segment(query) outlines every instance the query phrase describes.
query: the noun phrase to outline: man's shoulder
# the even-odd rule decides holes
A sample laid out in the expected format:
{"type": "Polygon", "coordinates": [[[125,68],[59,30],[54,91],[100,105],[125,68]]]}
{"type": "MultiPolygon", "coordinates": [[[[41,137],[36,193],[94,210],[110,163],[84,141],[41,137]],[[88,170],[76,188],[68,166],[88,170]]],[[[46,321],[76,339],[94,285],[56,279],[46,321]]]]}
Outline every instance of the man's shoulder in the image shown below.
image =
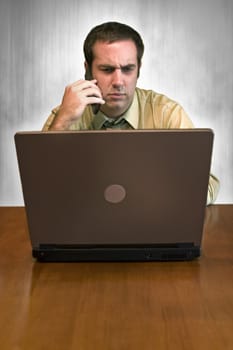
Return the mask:
{"type": "Polygon", "coordinates": [[[166,105],[167,107],[171,106],[171,107],[178,104],[176,101],[161,93],[159,93],[153,90],[149,90],[140,88],[137,87],[136,90],[139,102],[143,103],[150,103],[160,105],[166,105]]]}
{"type": "Polygon", "coordinates": [[[193,127],[193,124],[186,113],[181,105],[174,100],[163,94],[155,92],[156,91],[136,88],[136,94],[137,92],[139,111],[140,119],[139,123],[140,127],[149,128],[189,128],[193,127]]]}

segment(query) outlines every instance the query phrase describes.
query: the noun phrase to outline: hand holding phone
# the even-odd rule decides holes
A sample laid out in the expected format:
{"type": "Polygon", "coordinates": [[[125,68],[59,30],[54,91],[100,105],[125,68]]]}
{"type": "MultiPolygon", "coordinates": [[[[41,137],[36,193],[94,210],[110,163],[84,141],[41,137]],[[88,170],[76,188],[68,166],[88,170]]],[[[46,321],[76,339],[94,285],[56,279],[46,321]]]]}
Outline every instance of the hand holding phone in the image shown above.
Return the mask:
{"type": "Polygon", "coordinates": [[[62,101],[58,111],[51,125],[50,130],[65,130],[69,129],[70,125],[81,117],[87,105],[91,104],[93,109],[93,113],[96,114],[100,108],[100,104],[104,104],[105,102],[102,97],[101,90],[97,87],[95,79],[89,80],[83,80],[83,79],[75,82],[67,86],[66,86],[62,101]],[[91,101],[101,101],[97,104],[91,101]]]}

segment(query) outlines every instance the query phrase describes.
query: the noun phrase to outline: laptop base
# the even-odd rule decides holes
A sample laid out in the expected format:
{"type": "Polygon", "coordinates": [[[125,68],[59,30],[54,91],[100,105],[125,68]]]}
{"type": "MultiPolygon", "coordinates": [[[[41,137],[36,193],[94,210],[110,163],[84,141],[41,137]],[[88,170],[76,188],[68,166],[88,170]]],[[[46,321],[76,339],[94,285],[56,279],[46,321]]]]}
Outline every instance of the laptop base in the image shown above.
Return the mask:
{"type": "Polygon", "coordinates": [[[129,262],[136,261],[140,262],[147,261],[183,261],[192,260],[200,256],[200,247],[187,243],[180,244],[158,244],[150,246],[140,245],[131,246],[123,245],[107,245],[101,246],[95,245],[91,246],[59,245],[40,245],[40,248],[33,249],[32,254],[34,258],[41,262],[129,262]]]}

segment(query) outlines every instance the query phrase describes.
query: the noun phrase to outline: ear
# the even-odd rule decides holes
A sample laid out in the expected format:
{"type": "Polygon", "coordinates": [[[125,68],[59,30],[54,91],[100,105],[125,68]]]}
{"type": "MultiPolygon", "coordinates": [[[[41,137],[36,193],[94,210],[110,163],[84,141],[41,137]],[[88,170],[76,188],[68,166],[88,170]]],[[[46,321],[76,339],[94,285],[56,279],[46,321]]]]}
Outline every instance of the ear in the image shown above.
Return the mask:
{"type": "Polygon", "coordinates": [[[85,60],[84,65],[85,72],[88,68],[88,64],[85,60]]]}

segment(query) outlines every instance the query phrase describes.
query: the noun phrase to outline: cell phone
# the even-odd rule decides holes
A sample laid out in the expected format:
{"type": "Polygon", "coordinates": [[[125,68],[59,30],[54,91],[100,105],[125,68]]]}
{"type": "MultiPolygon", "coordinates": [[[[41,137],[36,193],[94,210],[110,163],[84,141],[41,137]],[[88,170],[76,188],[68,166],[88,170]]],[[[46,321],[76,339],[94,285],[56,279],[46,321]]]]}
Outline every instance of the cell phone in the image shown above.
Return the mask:
{"type": "MultiPolygon", "coordinates": [[[[85,80],[93,80],[93,78],[91,72],[89,68],[87,68],[85,74],[85,80]]],[[[100,108],[100,104],[93,104],[91,105],[93,113],[96,114],[97,114],[100,108]]]]}

